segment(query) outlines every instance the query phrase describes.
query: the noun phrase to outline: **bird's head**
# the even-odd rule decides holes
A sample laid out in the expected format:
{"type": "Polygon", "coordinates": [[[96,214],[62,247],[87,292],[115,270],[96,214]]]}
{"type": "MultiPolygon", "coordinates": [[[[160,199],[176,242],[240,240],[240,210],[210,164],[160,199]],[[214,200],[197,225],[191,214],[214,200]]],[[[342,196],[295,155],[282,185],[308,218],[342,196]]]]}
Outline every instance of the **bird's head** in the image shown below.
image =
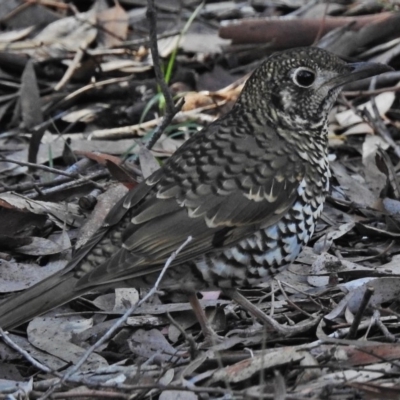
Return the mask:
{"type": "Polygon", "coordinates": [[[309,47],[310,48],[298,48],[274,54],[265,61],[252,75],[247,82],[238,102],[243,105],[260,111],[264,110],[268,117],[272,122],[291,128],[320,129],[326,120],[327,116],[343,85],[350,82],[380,74],[393,69],[383,64],[367,63],[348,63],[333,54],[321,49],[309,47]]]}

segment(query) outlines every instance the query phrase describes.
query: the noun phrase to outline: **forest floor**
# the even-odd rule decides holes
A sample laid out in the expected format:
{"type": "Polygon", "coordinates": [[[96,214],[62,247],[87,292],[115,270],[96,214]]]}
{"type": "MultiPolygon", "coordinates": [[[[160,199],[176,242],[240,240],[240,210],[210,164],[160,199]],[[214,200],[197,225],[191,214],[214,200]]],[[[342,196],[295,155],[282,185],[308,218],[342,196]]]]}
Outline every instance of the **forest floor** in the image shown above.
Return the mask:
{"type": "Polygon", "coordinates": [[[155,26],[146,14],[147,0],[91,1],[1,0],[0,11],[0,297],[8,297],[63,269],[76,248],[101,226],[108,210],[130,189],[156,169],[187,139],[231,108],[250,73],[273,52],[299,46],[318,46],[351,60],[380,62],[392,66],[395,71],[346,86],[329,116],[329,157],[332,173],[330,194],[312,239],[295,263],[269,283],[240,292],[280,324],[292,326],[294,334],[288,338],[262,328],[250,315],[218,292],[202,293],[201,302],[214,329],[224,338],[223,342],[203,351],[201,330],[188,302],[172,303],[157,295],[143,302],[146,291],[136,288],[90,293],[6,333],[0,330],[0,399],[247,399],[400,399],[400,320],[400,115],[399,108],[400,56],[400,15],[396,1],[323,2],[294,0],[217,1],[175,0],[156,2],[159,64],[176,107],[166,99],[155,78],[149,33],[155,26]],[[120,327],[118,320],[130,306],[132,313],[120,327]]]}

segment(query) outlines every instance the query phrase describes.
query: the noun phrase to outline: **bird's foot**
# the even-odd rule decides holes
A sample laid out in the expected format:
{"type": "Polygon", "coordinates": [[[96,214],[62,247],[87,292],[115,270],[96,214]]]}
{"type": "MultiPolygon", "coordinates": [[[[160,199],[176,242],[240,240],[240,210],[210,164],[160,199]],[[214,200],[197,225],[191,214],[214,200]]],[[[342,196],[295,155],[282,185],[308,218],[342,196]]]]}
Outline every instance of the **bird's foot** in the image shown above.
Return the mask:
{"type": "Polygon", "coordinates": [[[269,316],[265,315],[268,318],[264,319],[259,318],[265,323],[273,328],[277,333],[282,335],[286,337],[290,337],[297,336],[306,332],[318,325],[321,319],[320,317],[312,319],[299,323],[295,325],[282,325],[269,316]]]}
{"type": "Polygon", "coordinates": [[[224,338],[216,334],[207,318],[207,317],[199,302],[199,301],[195,293],[191,293],[188,297],[191,305],[196,316],[200,324],[201,328],[204,338],[204,342],[200,346],[201,349],[204,349],[212,347],[223,342],[224,338]]]}
{"type": "Polygon", "coordinates": [[[292,326],[284,325],[279,324],[276,320],[266,314],[242,295],[235,289],[227,289],[223,292],[255,317],[266,325],[272,328],[276,332],[281,335],[285,337],[289,337],[298,335],[307,331],[317,325],[321,318],[312,319],[292,326]]]}
{"type": "Polygon", "coordinates": [[[224,342],[225,338],[217,334],[212,330],[204,336],[204,341],[199,345],[199,349],[208,349],[220,344],[224,342]]]}
{"type": "Polygon", "coordinates": [[[261,324],[256,321],[254,321],[252,325],[245,328],[242,328],[234,329],[228,332],[227,336],[231,337],[235,335],[237,335],[240,337],[245,338],[249,338],[254,336],[260,333],[266,334],[267,332],[265,328],[265,325],[261,324]]]}

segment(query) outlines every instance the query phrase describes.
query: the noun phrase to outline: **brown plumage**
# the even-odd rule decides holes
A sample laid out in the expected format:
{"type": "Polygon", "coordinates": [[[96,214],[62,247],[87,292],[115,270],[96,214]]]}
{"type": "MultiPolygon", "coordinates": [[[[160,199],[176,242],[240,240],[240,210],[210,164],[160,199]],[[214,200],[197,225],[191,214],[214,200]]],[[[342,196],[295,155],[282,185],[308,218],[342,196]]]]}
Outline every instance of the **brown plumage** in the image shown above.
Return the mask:
{"type": "MultiPolygon", "coordinates": [[[[344,83],[389,71],[389,67],[370,63],[349,64],[318,48],[300,48],[273,55],[252,74],[236,104],[230,112],[190,138],[161,168],[123,198],[109,213],[102,228],[77,252],[64,270],[25,291],[0,303],[0,326],[4,329],[12,328],[40,314],[98,287],[122,286],[151,287],[168,258],[190,235],[193,239],[176,258],[160,285],[163,290],[188,293],[200,320],[204,333],[209,336],[210,332],[193,295],[196,291],[221,288],[237,300],[236,288],[266,281],[294,260],[312,235],[316,221],[321,212],[329,184],[326,121],[328,113],[344,83]]],[[[243,301],[243,305],[255,314],[260,315],[243,301]]]]}

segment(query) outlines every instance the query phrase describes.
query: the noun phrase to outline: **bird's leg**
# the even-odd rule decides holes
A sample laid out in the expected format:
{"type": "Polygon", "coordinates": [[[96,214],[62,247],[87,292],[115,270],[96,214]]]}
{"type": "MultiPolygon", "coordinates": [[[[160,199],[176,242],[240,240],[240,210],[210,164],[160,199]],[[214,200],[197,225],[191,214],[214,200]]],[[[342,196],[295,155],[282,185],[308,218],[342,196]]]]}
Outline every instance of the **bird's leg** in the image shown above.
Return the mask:
{"type": "Polygon", "coordinates": [[[272,327],[275,331],[284,336],[293,336],[300,333],[307,331],[318,323],[319,319],[317,318],[305,324],[300,324],[293,326],[288,326],[282,325],[266,314],[256,306],[252,303],[235,289],[223,289],[224,294],[229,297],[241,306],[246,310],[252,315],[264,323],[272,327]]]}
{"type": "Polygon", "coordinates": [[[212,328],[204,311],[195,292],[190,294],[188,294],[188,298],[197,319],[200,324],[203,335],[205,340],[202,347],[210,347],[218,343],[220,343],[222,338],[218,335],[215,332],[212,328]]]}

